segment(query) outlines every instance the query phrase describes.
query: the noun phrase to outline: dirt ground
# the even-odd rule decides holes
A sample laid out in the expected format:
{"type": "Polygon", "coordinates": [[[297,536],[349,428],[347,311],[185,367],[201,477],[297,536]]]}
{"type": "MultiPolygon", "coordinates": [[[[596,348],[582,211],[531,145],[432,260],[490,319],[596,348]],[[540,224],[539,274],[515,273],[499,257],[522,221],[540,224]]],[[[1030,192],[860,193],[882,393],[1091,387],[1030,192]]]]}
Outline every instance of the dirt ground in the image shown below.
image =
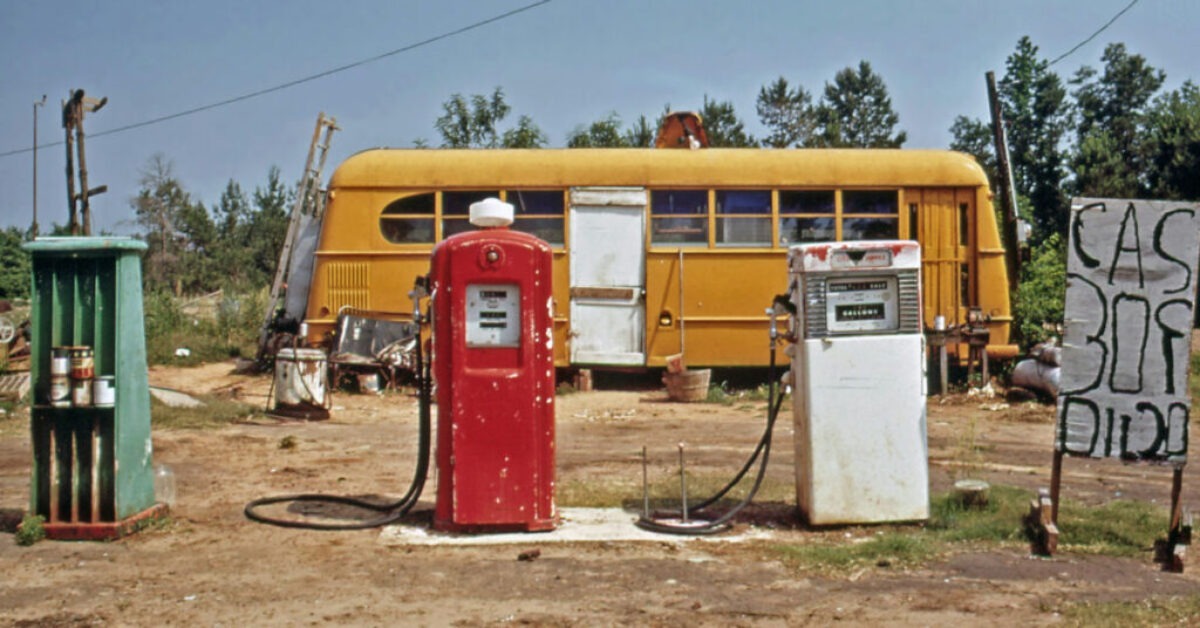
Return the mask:
{"type": "MultiPolygon", "coordinates": [[[[872,567],[844,575],[802,571],[782,561],[774,546],[843,538],[848,543],[876,534],[870,526],[813,532],[796,523],[791,424],[787,406],[776,433],[768,483],[776,489],[752,511],[755,525],[770,529],[770,539],[735,543],[682,542],[549,544],[532,535],[520,545],[401,547],[381,543],[379,530],[324,532],[276,528],[251,522],[241,512],[246,502],[262,495],[301,492],[397,497],[407,487],[415,459],[416,403],[404,393],[369,396],[338,393],[329,421],[302,423],[257,419],[216,429],[155,429],[154,461],[174,469],[178,490],[169,525],[109,543],[47,541],[20,548],[9,534],[0,534],[0,625],[466,625],[520,623],[540,625],[824,625],[840,619],[851,624],[928,625],[1009,625],[1057,623],[1061,607],[1068,602],[1160,598],[1200,592],[1200,566],[1180,575],[1161,572],[1149,554],[1125,559],[1064,552],[1051,559],[1034,558],[1023,548],[960,551],[919,568],[872,567]],[[540,549],[537,560],[518,560],[519,553],[540,549]],[[295,447],[279,447],[290,436],[295,447]]],[[[650,447],[652,477],[668,477],[675,468],[675,442],[687,442],[690,473],[720,477],[734,473],[759,439],[765,403],[674,404],[653,386],[559,396],[557,418],[559,483],[563,490],[592,483],[627,492],[632,504],[640,500],[640,447],[650,447]]],[[[945,491],[966,472],[996,483],[1031,489],[1048,485],[1054,411],[1046,407],[959,396],[929,401],[928,426],[932,490],[945,491]]],[[[1063,495],[1090,504],[1121,497],[1168,503],[1170,470],[1100,461],[1067,460],[1063,495]]],[[[27,509],[31,457],[26,414],[0,419],[0,515],[27,509]]],[[[152,368],[151,384],[199,394],[236,390],[249,403],[265,403],[269,379],[233,375],[231,363],[184,369],[152,368]]],[[[1192,467],[1186,468],[1184,504],[1200,506],[1200,481],[1192,467]]],[[[428,522],[433,501],[432,481],[410,522],[428,522]]]]}

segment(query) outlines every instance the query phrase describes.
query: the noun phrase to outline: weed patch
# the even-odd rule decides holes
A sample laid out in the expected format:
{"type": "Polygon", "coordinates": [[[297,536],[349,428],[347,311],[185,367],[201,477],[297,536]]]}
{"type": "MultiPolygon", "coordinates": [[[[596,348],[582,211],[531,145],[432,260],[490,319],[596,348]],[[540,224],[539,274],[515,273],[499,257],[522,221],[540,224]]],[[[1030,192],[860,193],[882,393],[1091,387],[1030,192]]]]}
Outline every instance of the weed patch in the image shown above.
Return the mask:
{"type": "Polygon", "coordinates": [[[151,424],[156,428],[181,429],[204,429],[221,427],[237,421],[246,419],[261,411],[258,407],[237,401],[206,396],[197,396],[197,400],[201,402],[201,406],[190,408],[168,406],[151,396],[151,424]]]}
{"type": "MultiPolygon", "coordinates": [[[[777,546],[777,550],[784,560],[800,568],[813,568],[840,571],[876,564],[912,566],[966,546],[994,545],[999,546],[1025,545],[1028,541],[1023,523],[1032,494],[1022,489],[992,485],[988,504],[980,508],[967,508],[952,494],[938,495],[931,501],[931,517],[924,527],[886,530],[866,542],[836,545],[777,546]]],[[[1095,508],[1064,500],[1059,513],[1060,551],[1077,552],[1123,557],[1144,553],[1152,549],[1154,540],[1165,532],[1167,525],[1166,509],[1149,504],[1130,501],[1116,501],[1095,508]]]]}
{"type": "Polygon", "coordinates": [[[1165,625],[1197,625],[1200,621],[1200,594],[1184,597],[1156,598],[1127,602],[1089,602],[1066,605],[1061,611],[1066,624],[1071,626],[1110,627],[1165,625]]]}

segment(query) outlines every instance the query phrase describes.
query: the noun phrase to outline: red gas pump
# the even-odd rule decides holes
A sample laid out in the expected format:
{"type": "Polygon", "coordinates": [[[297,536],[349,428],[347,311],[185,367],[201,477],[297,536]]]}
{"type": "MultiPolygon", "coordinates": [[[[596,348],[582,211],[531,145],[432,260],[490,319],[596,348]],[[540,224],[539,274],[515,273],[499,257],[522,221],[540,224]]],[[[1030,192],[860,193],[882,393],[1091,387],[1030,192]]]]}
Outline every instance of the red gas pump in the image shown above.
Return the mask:
{"type": "Polygon", "coordinates": [[[471,205],[471,222],[482,230],[452,235],[433,249],[431,287],[433,318],[433,368],[437,389],[437,453],[438,484],[434,528],[455,531],[547,530],[555,528],[554,483],[555,470],[552,255],[549,245],[533,236],[504,228],[512,222],[513,207],[494,198],[471,205]]]}

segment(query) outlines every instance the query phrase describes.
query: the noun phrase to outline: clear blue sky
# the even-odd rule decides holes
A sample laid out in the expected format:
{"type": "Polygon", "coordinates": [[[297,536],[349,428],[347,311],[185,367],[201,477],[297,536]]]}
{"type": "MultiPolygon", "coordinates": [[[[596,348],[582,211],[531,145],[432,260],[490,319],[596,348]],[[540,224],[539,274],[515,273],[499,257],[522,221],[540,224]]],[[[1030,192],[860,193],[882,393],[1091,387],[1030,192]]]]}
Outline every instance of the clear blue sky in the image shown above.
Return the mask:
{"type": "MultiPolygon", "coordinates": [[[[504,127],[526,114],[560,147],[571,130],[615,111],[627,123],[643,113],[652,118],[668,104],[677,109],[699,108],[703,96],[732,101],[753,134],[763,134],[753,106],[759,88],[780,75],[818,95],[837,70],[866,59],[886,81],[910,147],[946,147],[955,115],[986,118],[985,71],[1003,75],[1005,61],[1021,35],[1029,35],[1047,58],[1055,58],[1086,38],[1128,4],[1130,0],[878,0],[733,2],[729,0],[555,0],[503,21],[289,89],[179,119],[88,141],[89,184],[108,184],[109,193],[92,199],[95,225],[121,234],[134,231],[130,202],[149,156],[162,152],[192,195],[211,207],[230,178],[252,191],[275,164],[289,183],[299,177],[318,111],[336,116],[343,130],[335,136],[325,176],[349,154],[376,146],[410,146],[419,138],[439,144],[433,124],[450,94],[488,93],[500,85],[513,109],[504,127]]],[[[374,56],[519,8],[535,0],[313,1],[207,0],[203,2],[4,0],[0,8],[0,154],[32,146],[33,102],[47,93],[47,105],[39,111],[39,223],[67,222],[64,147],[44,145],[63,140],[59,104],[74,87],[110,99],[106,108],[86,118],[85,131],[92,134],[216,102],[374,56]]],[[[1066,80],[1083,64],[1098,67],[1105,44],[1118,41],[1167,72],[1169,89],[1200,74],[1195,35],[1200,3],[1187,0],[1142,0],[1101,35],[1053,68],[1066,80]]],[[[0,226],[29,225],[32,205],[32,153],[0,157],[0,226]]]]}

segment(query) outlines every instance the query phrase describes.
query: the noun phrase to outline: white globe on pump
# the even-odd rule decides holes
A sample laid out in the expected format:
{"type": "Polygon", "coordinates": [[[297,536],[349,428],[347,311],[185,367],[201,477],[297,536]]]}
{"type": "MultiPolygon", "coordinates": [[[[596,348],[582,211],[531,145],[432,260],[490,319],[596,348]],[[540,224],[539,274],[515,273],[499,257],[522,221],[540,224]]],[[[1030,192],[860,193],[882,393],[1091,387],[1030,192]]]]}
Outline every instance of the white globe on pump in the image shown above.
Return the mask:
{"type": "Polygon", "coordinates": [[[493,197],[490,197],[469,206],[469,220],[472,225],[481,228],[487,228],[506,227],[512,224],[514,220],[514,206],[510,204],[493,197]]]}

